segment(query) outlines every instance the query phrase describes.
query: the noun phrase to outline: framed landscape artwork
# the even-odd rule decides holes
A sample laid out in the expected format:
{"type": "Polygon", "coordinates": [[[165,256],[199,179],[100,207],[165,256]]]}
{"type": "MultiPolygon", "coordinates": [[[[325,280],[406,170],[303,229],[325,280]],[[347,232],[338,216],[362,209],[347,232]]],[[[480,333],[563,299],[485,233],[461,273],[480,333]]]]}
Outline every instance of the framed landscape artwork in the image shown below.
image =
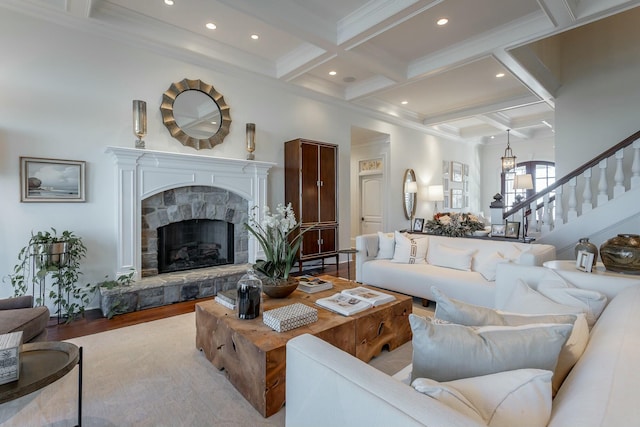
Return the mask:
{"type": "Polygon", "coordinates": [[[85,161],[79,161],[39,158],[20,157],[20,170],[21,202],[85,202],[85,161]]]}

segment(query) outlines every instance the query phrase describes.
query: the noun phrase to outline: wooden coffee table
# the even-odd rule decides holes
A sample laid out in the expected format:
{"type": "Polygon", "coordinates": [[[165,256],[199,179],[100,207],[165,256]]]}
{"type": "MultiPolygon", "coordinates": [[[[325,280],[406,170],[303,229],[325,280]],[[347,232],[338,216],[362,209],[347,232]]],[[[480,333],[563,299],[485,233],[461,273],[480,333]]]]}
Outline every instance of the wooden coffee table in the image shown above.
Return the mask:
{"type": "Polygon", "coordinates": [[[279,333],[263,324],[262,316],[251,320],[239,320],[234,311],[228,309],[212,300],[196,304],[196,347],[202,350],[215,367],[225,371],[227,378],[246,399],[266,418],[282,409],[285,401],[285,384],[286,342],[294,337],[306,333],[314,335],[351,354],[366,362],[379,353],[385,347],[392,350],[412,339],[408,316],[412,311],[412,299],[408,296],[388,291],[380,291],[396,296],[395,301],[349,316],[336,314],[315,304],[316,299],[329,296],[344,289],[356,287],[358,283],[329,276],[321,276],[326,280],[332,281],[335,287],[331,290],[310,294],[297,290],[285,299],[274,299],[264,296],[263,311],[295,303],[302,303],[318,309],[318,321],[290,331],[279,333]]]}

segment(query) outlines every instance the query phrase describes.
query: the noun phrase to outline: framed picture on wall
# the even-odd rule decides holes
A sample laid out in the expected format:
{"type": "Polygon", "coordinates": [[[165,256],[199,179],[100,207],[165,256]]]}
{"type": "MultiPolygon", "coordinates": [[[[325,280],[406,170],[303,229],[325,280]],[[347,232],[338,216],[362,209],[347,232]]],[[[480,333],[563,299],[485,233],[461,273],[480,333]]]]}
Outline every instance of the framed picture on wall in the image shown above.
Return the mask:
{"type": "Polygon", "coordinates": [[[443,209],[449,209],[450,207],[449,199],[449,195],[444,195],[443,205],[443,209]]]}
{"type": "Polygon", "coordinates": [[[85,202],[85,161],[80,161],[40,158],[20,157],[20,168],[21,202],[85,202]]]}
{"type": "Polygon", "coordinates": [[[454,182],[462,182],[463,172],[463,167],[462,163],[452,161],[451,164],[451,180],[454,182]]]}
{"type": "Polygon", "coordinates": [[[463,193],[462,189],[452,189],[451,192],[451,208],[454,209],[462,209],[463,207],[463,193]]]}

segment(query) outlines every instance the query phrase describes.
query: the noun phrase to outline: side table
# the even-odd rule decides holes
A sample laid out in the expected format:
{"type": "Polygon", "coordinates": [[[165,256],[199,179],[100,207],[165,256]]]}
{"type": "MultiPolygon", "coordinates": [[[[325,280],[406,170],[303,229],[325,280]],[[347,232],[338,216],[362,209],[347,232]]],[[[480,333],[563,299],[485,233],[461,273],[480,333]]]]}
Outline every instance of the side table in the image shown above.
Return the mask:
{"type": "Polygon", "coordinates": [[[77,427],[81,427],[82,407],[82,348],[68,342],[36,342],[23,344],[20,354],[20,376],[18,380],[0,386],[0,404],[13,400],[39,390],[63,377],[77,365],[79,366],[78,381],[78,420],[77,427]]]}
{"type": "Polygon", "coordinates": [[[353,254],[357,253],[357,250],[354,248],[347,248],[349,249],[344,249],[338,250],[339,255],[340,254],[348,254],[347,263],[348,272],[348,276],[347,279],[351,281],[350,272],[350,265],[351,259],[353,254]]]}

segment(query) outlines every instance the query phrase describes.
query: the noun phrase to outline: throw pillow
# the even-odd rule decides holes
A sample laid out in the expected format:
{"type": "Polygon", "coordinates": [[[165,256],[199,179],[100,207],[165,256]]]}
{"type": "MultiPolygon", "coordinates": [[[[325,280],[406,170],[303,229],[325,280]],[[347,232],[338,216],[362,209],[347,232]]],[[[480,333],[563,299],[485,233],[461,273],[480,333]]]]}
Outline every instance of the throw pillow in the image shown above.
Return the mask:
{"type": "Polygon", "coordinates": [[[480,418],[488,427],[537,427],[546,426],[550,418],[552,404],[551,389],[550,385],[552,372],[538,369],[522,369],[440,383],[431,379],[420,378],[413,381],[412,386],[417,390],[476,420],[480,418]]]}
{"type": "Polygon", "coordinates": [[[511,312],[526,314],[575,314],[582,313],[582,309],[557,303],[528,286],[524,281],[518,279],[510,290],[511,292],[504,302],[503,306],[498,308],[511,312]]]}
{"type": "Polygon", "coordinates": [[[442,267],[451,268],[466,271],[470,271],[474,250],[472,249],[467,250],[454,248],[440,244],[434,244],[429,250],[427,254],[427,262],[430,264],[442,267]]]}
{"type": "Polygon", "coordinates": [[[481,260],[476,260],[474,256],[474,262],[472,266],[473,270],[479,273],[488,281],[495,281],[497,265],[504,262],[510,262],[510,260],[506,258],[499,252],[495,252],[485,257],[481,260]]]}
{"type": "Polygon", "coordinates": [[[411,314],[409,319],[413,334],[412,380],[418,378],[431,378],[437,381],[447,381],[524,368],[544,369],[554,371],[556,367],[560,351],[571,332],[572,324],[538,324],[513,327],[497,326],[471,327],[454,324],[437,324],[428,319],[411,314]]]}
{"type": "Polygon", "coordinates": [[[590,327],[594,325],[607,304],[607,297],[603,294],[593,290],[581,289],[573,286],[564,281],[554,280],[543,280],[539,282],[537,290],[541,294],[547,297],[557,303],[572,307],[576,307],[585,313],[587,321],[590,327]]]}
{"type": "Polygon", "coordinates": [[[581,314],[553,314],[531,315],[504,312],[470,304],[447,297],[439,289],[434,286],[431,291],[436,303],[435,318],[453,323],[469,326],[496,325],[509,326],[517,326],[538,323],[549,323],[572,324],[573,328],[571,334],[560,352],[552,383],[554,396],[555,394],[572,368],[584,352],[589,339],[589,329],[585,316],[581,314]]]}
{"type": "Polygon", "coordinates": [[[428,246],[428,238],[415,238],[406,236],[395,230],[395,248],[393,257],[391,261],[397,263],[419,264],[425,262],[425,257],[428,246]]]}
{"type": "Polygon", "coordinates": [[[395,242],[394,235],[385,233],[378,231],[377,233],[378,237],[378,241],[379,245],[377,254],[376,259],[392,259],[394,255],[395,242]]]}

